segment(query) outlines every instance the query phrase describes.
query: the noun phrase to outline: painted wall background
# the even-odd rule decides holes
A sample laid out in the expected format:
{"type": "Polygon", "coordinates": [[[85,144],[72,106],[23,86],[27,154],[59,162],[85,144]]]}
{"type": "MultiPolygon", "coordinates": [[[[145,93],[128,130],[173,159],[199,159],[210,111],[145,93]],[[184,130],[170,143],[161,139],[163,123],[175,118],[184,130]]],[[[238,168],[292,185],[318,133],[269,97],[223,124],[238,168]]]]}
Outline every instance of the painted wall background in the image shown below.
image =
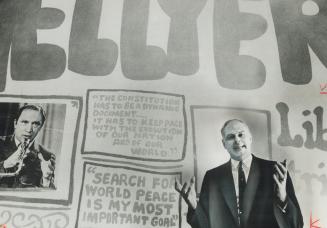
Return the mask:
{"type": "Polygon", "coordinates": [[[327,62],[326,3],[322,1],[300,0],[283,1],[189,0],[166,1],[162,0],[78,0],[74,1],[60,0],[1,0],[0,5],[0,102],[21,102],[66,103],[68,108],[65,121],[66,139],[62,144],[58,172],[64,182],[53,193],[46,190],[1,190],[0,221],[11,227],[188,227],[185,221],[186,205],[182,203],[173,189],[174,177],[186,180],[195,174],[199,188],[205,170],[220,164],[228,159],[228,155],[221,147],[219,131],[222,123],[232,117],[245,119],[257,137],[254,154],[267,159],[288,160],[288,168],[293,180],[306,227],[310,227],[310,214],[322,228],[327,226],[324,207],[327,202],[326,153],[327,149],[325,108],[327,93],[326,66],[327,62]]]}

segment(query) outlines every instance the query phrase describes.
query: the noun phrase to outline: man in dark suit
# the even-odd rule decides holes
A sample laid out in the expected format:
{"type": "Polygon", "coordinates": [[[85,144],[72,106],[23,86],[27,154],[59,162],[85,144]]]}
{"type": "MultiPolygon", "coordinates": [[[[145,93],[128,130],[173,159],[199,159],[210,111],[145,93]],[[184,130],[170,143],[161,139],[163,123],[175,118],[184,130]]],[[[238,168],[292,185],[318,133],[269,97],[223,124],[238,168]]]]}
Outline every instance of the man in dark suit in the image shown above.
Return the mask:
{"type": "Polygon", "coordinates": [[[54,188],[53,178],[54,180],[55,159],[55,155],[42,146],[35,143],[35,139],[42,127],[46,119],[44,110],[40,106],[30,105],[25,105],[19,110],[14,122],[14,135],[2,137],[0,139],[0,187],[20,188],[27,187],[45,187],[54,188]]]}
{"type": "Polygon", "coordinates": [[[196,200],[196,195],[194,185],[194,176],[189,183],[185,182],[183,186],[176,180],[175,187],[188,205],[187,221],[194,228],[270,228],[298,228],[303,227],[303,221],[301,211],[295,195],[291,179],[287,172],[286,163],[274,162],[261,159],[253,156],[251,152],[252,136],[248,126],[241,120],[234,119],[226,122],[222,128],[221,132],[223,145],[229,153],[231,158],[228,162],[207,172],[204,178],[198,203],[196,200]]]}

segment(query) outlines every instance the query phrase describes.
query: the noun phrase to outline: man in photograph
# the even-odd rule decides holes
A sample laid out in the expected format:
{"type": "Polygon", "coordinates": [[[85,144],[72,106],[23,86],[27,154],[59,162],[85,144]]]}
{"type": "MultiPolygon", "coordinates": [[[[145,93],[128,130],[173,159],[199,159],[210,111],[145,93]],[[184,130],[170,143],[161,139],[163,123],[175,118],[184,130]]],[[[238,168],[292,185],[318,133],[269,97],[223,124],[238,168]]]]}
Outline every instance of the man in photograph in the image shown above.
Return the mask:
{"type": "Polygon", "coordinates": [[[33,187],[55,188],[54,183],[55,155],[40,145],[35,142],[36,138],[43,126],[46,120],[46,116],[42,107],[34,105],[26,105],[20,108],[14,120],[14,135],[5,136],[0,138],[0,187],[16,188],[33,187]]]}
{"type": "Polygon", "coordinates": [[[227,120],[221,129],[222,141],[223,145],[229,154],[231,158],[228,162],[206,172],[202,185],[199,200],[197,203],[194,184],[196,179],[193,177],[190,182],[186,182],[182,185],[176,180],[175,187],[188,205],[187,222],[194,228],[263,228],[298,228],[303,227],[303,220],[299,205],[296,197],[291,179],[287,172],[286,166],[286,162],[277,162],[264,160],[254,156],[251,149],[252,141],[252,135],[246,123],[237,119],[227,120]]]}

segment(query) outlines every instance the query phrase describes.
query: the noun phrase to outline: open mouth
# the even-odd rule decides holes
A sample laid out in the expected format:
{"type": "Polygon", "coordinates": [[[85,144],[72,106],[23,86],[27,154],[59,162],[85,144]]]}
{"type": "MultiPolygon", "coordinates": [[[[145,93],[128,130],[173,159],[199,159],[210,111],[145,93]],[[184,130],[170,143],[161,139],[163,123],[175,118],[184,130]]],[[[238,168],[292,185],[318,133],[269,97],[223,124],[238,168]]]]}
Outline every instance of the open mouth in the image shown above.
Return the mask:
{"type": "Polygon", "coordinates": [[[32,137],[31,135],[23,135],[24,138],[28,139],[32,137]]]}
{"type": "Polygon", "coordinates": [[[247,148],[246,145],[242,145],[240,146],[239,144],[238,146],[235,146],[232,148],[237,150],[238,149],[246,149],[247,148]]]}

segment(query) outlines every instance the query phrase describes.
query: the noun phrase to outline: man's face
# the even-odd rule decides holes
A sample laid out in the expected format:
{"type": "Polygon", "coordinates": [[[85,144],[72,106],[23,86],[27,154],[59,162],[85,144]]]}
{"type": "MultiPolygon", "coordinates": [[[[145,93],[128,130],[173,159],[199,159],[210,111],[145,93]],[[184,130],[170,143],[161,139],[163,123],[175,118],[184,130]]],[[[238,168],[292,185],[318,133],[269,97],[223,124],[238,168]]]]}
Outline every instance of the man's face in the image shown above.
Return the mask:
{"type": "Polygon", "coordinates": [[[231,121],[225,128],[223,131],[223,139],[222,141],[224,146],[229,153],[230,155],[234,160],[241,161],[245,159],[249,156],[251,155],[252,136],[247,126],[243,123],[236,120],[235,121],[231,121]]]}
{"type": "Polygon", "coordinates": [[[42,118],[41,114],[37,111],[35,110],[25,109],[21,114],[18,119],[19,120],[15,120],[14,126],[15,128],[15,136],[20,142],[24,142],[26,140],[32,141],[35,138],[42,127],[42,118]]]}

